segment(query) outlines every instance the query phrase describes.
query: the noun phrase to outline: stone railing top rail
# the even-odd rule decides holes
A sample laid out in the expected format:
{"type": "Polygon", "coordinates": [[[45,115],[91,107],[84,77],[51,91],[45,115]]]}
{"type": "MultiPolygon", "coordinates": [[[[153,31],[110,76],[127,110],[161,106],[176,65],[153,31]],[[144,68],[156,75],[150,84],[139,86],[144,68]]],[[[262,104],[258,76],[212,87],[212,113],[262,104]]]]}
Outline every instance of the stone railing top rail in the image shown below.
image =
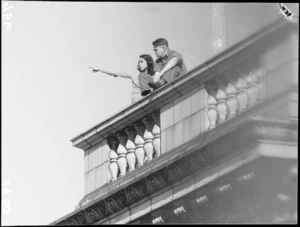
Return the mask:
{"type": "MultiPolygon", "coordinates": [[[[137,102],[124,109],[118,113],[112,116],[75,137],[71,141],[75,147],[85,150],[90,147],[106,138],[108,136],[116,132],[130,124],[138,120],[142,117],[155,111],[174,99],[205,82],[209,79],[230,68],[233,64],[237,64],[249,56],[263,50],[267,46],[272,45],[272,43],[277,42],[278,39],[267,39],[284,28],[299,26],[281,19],[275,21],[264,28],[238,43],[227,49],[200,65],[192,69],[187,73],[137,102]]],[[[281,32],[280,34],[286,35],[287,32],[281,32]]]]}

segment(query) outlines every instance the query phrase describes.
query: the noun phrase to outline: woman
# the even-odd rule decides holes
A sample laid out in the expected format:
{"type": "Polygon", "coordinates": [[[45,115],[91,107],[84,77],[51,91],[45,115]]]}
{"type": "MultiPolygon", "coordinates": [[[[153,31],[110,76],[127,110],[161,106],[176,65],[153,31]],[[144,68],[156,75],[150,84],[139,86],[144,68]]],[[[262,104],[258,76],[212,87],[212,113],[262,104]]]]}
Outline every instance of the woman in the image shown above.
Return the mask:
{"type": "MultiPolygon", "coordinates": [[[[91,68],[93,73],[97,72],[101,72],[111,76],[124,78],[129,79],[131,79],[132,83],[132,85],[131,102],[134,103],[141,99],[145,96],[152,92],[150,91],[152,90],[145,90],[142,85],[142,87],[141,87],[139,82],[138,77],[130,75],[126,73],[118,73],[112,72],[102,69],[97,69],[92,67],[88,67],[91,68]]],[[[149,55],[143,54],[145,55],[140,55],[139,58],[137,68],[140,73],[140,75],[142,74],[146,75],[149,79],[150,81],[152,77],[155,73],[154,68],[154,62],[151,56],[149,55]]]]}

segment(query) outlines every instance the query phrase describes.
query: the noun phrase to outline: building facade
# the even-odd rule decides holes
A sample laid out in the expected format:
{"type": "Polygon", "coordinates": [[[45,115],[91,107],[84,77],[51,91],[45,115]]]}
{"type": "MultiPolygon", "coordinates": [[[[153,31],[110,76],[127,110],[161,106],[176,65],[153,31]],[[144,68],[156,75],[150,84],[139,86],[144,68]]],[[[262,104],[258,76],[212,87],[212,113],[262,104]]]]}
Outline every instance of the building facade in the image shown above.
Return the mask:
{"type": "Polygon", "coordinates": [[[213,31],[215,56],[160,89],[72,139],[73,146],[84,150],[85,193],[76,210],[50,224],[56,225],[83,224],[130,224],[211,223],[297,223],[298,156],[297,152],[298,138],[298,23],[292,23],[282,18],[276,18],[260,29],[253,32],[241,41],[236,42],[226,35],[226,29],[219,28],[227,17],[223,11],[232,6],[213,6],[213,16],[216,27],[213,31]],[[233,45],[224,45],[232,41],[233,45]]]}

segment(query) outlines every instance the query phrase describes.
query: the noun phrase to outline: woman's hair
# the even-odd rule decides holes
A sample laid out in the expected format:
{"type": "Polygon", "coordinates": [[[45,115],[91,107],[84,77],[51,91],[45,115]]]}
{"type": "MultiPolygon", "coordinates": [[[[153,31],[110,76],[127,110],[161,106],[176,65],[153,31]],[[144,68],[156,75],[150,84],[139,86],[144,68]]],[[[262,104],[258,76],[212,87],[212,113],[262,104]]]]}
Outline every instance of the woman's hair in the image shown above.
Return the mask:
{"type": "Polygon", "coordinates": [[[141,55],[139,57],[144,59],[147,63],[147,73],[152,76],[155,74],[154,67],[154,62],[153,58],[149,55],[145,54],[141,55]]]}

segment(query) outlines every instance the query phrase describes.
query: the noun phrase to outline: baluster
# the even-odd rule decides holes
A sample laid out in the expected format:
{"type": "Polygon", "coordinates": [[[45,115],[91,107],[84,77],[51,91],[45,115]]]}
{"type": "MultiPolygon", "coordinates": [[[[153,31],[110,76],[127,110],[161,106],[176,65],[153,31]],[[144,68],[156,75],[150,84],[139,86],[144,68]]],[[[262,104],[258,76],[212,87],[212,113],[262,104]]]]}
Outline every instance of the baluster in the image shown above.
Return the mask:
{"type": "Polygon", "coordinates": [[[123,132],[119,132],[118,134],[117,132],[117,138],[118,138],[120,143],[119,144],[117,150],[118,157],[118,161],[117,162],[119,167],[120,173],[119,177],[125,176],[126,175],[127,161],[126,159],[127,151],[125,147],[127,139],[127,135],[123,132]]]}
{"type": "Polygon", "coordinates": [[[145,124],[146,128],[146,129],[143,136],[145,141],[144,148],[146,154],[147,160],[146,162],[150,162],[153,158],[154,149],[153,148],[153,138],[154,138],[152,133],[152,129],[154,124],[154,120],[150,117],[148,116],[144,118],[143,119],[143,123],[145,124]]]}
{"type": "Polygon", "coordinates": [[[133,171],[135,168],[136,161],[136,157],[135,153],[136,147],[134,141],[135,141],[136,133],[135,129],[133,127],[129,126],[130,127],[125,128],[124,132],[125,131],[128,137],[128,139],[126,145],[127,152],[127,156],[126,156],[129,168],[128,171],[129,172],[133,171]]]}
{"type": "Polygon", "coordinates": [[[227,82],[225,79],[225,77],[221,77],[217,79],[217,82],[219,86],[219,88],[216,95],[216,99],[218,103],[217,104],[217,109],[219,118],[218,123],[222,123],[226,120],[228,108],[227,107],[226,100],[227,102],[227,96],[225,92],[227,86],[227,82]]]}
{"type": "Polygon", "coordinates": [[[261,68],[257,68],[255,72],[256,72],[256,75],[258,79],[257,88],[258,86],[258,102],[264,99],[265,97],[266,91],[265,76],[266,72],[265,74],[265,69],[261,68]]]}
{"type": "Polygon", "coordinates": [[[161,142],[160,135],[160,116],[159,112],[156,112],[151,115],[153,117],[154,121],[154,125],[152,131],[153,137],[153,143],[155,154],[154,158],[156,158],[160,156],[161,155],[160,146],[160,140],[161,142]]]}
{"type": "Polygon", "coordinates": [[[207,114],[210,124],[209,128],[207,129],[212,129],[216,127],[216,125],[218,118],[218,113],[216,108],[217,106],[216,94],[218,90],[218,85],[216,82],[212,81],[207,81],[205,84],[205,88],[208,94],[207,99],[207,103],[208,107],[207,114]]]}
{"type": "Polygon", "coordinates": [[[145,126],[142,122],[138,121],[139,122],[135,122],[133,125],[137,132],[137,134],[135,140],[136,149],[135,152],[137,160],[137,167],[143,166],[144,162],[145,155],[144,148],[144,142],[145,142],[143,138],[144,130],[145,130],[145,126]]]}
{"type": "Polygon", "coordinates": [[[237,90],[235,86],[234,85],[234,81],[231,79],[230,74],[232,72],[228,72],[228,74],[226,74],[227,79],[229,80],[228,83],[227,87],[226,87],[227,101],[226,103],[228,107],[228,118],[231,118],[236,116],[238,106],[237,97],[237,90]]]}
{"type": "Polygon", "coordinates": [[[208,109],[207,113],[210,124],[209,129],[212,129],[216,127],[216,124],[218,116],[217,109],[216,110],[217,105],[217,101],[213,96],[209,95],[208,95],[207,99],[208,109]]]}
{"type": "Polygon", "coordinates": [[[249,107],[253,107],[257,102],[258,98],[258,91],[257,82],[258,80],[256,74],[252,71],[250,71],[250,72],[246,74],[246,78],[245,79],[248,85],[248,91],[247,89],[249,101],[248,104],[249,107]]]}
{"type": "Polygon", "coordinates": [[[246,110],[248,103],[247,85],[246,81],[243,78],[243,73],[241,69],[240,68],[236,68],[237,72],[236,71],[238,78],[236,83],[236,87],[238,91],[237,95],[238,107],[238,113],[240,113],[246,110]]]}
{"type": "Polygon", "coordinates": [[[117,165],[118,156],[116,151],[119,143],[118,139],[114,136],[110,136],[109,138],[108,136],[108,144],[110,148],[109,157],[110,161],[109,168],[112,178],[111,181],[113,181],[117,180],[118,170],[119,172],[118,163],[117,165]]]}

